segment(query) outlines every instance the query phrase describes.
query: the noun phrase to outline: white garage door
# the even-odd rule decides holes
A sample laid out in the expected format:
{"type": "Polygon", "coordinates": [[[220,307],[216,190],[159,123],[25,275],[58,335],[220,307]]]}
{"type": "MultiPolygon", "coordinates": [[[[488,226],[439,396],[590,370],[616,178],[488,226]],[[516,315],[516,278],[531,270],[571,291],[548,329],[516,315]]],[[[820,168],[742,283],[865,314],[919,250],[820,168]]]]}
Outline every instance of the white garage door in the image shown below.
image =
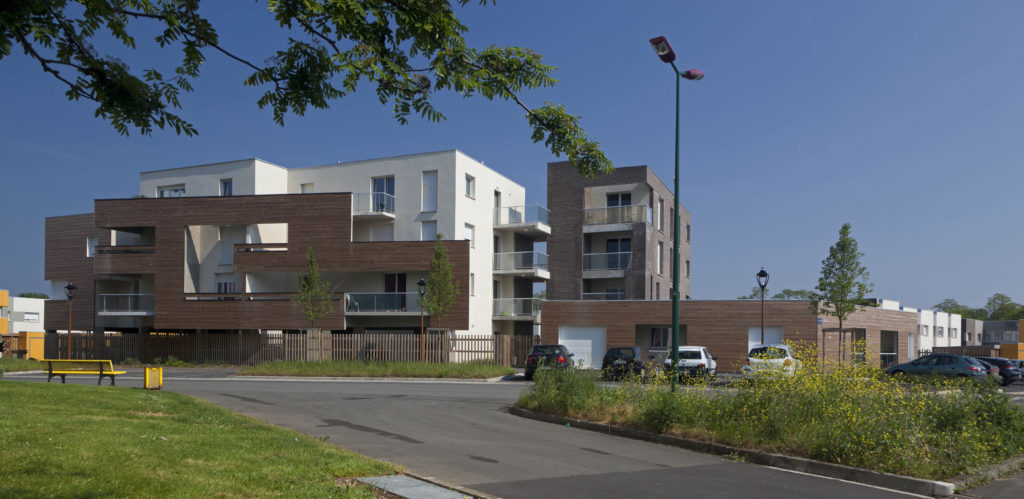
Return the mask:
{"type": "Polygon", "coordinates": [[[600,368],[602,359],[606,348],[606,328],[598,326],[559,326],[558,343],[565,345],[573,355],[573,362],[578,366],[582,363],[583,368],[600,368]]]}

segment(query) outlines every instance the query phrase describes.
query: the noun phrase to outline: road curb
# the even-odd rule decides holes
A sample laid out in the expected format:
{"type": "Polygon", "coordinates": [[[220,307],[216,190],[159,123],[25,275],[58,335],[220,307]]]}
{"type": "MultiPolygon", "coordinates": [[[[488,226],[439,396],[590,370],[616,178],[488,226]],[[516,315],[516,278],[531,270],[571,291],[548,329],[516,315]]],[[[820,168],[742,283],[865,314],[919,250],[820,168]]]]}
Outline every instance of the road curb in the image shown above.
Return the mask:
{"type": "Polygon", "coordinates": [[[468,497],[483,499],[501,499],[496,496],[489,495],[471,488],[466,487],[445,482],[437,478],[424,476],[411,473],[406,470],[403,474],[416,479],[458,492],[468,497]]]}
{"type": "Polygon", "coordinates": [[[952,497],[955,491],[954,483],[915,478],[869,470],[797,457],[758,452],[732,446],[693,440],[628,428],[590,422],[532,411],[513,406],[508,410],[512,415],[623,437],[663,444],[703,453],[736,457],[751,463],[833,478],[916,494],[942,498],[952,497]]]}

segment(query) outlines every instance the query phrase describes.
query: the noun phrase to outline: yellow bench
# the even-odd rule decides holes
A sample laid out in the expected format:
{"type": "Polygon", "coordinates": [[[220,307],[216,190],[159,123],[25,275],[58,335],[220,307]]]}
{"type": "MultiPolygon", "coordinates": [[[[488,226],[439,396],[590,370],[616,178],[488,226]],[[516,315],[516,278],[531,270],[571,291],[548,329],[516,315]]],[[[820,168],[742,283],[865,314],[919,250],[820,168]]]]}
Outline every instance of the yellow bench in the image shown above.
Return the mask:
{"type": "Polygon", "coordinates": [[[66,375],[71,374],[92,374],[100,376],[97,385],[101,385],[103,377],[109,377],[111,381],[111,386],[115,385],[115,376],[126,372],[124,371],[115,371],[111,360],[84,360],[52,359],[44,359],[41,361],[47,365],[48,377],[48,383],[54,376],[59,376],[64,384],[66,381],[66,375]]]}

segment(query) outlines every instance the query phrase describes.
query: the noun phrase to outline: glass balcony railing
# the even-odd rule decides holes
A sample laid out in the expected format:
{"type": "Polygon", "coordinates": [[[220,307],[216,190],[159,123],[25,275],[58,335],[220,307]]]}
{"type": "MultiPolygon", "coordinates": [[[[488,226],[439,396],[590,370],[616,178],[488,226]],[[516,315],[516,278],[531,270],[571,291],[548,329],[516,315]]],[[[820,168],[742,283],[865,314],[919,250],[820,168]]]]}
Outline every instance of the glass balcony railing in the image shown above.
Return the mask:
{"type": "Polygon", "coordinates": [[[607,292],[587,293],[582,293],[582,300],[625,300],[625,291],[605,291],[607,292]]]}
{"type": "Polygon", "coordinates": [[[393,195],[381,192],[376,192],[372,193],[357,193],[354,197],[353,213],[357,214],[378,213],[394,214],[395,208],[395,196],[393,195]]]}
{"type": "Polygon", "coordinates": [[[389,293],[346,293],[346,311],[350,313],[371,312],[420,312],[420,298],[417,292],[393,292],[389,293]]]}
{"type": "Polygon", "coordinates": [[[144,316],[153,315],[154,307],[154,294],[99,294],[97,297],[97,306],[96,310],[98,315],[123,315],[144,316]]]}
{"type": "Polygon", "coordinates": [[[608,224],[631,223],[643,223],[652,224],[653,220],[653,212],[649,206],[645,205],[628,205],[622,206],[584,209],[584,224],[608,224]]]}
{"type": "Polygon", "coordinates": [[[600,270],[624,270],[630,268],[631,256],[631,252],[619,252],[615,253],[584,253],[583,266],[583,271],[600,270]]]}
{"type": "Polygon", "coordinates": [[[517,271],[548,270],[548,254],[531,251],[527,252],[498,253],[493,255],[493,271],[517,271]]]}
{"type": "Polygon", "coordinates": [[[527,205],[525,206],[518,206],[497,208],[494,217],[494,226],[529,224],[549,224],[549,210],[542,206],[538,205],[527,205]]]}
{"type": "Polygon", "coordinates": [[[493,316],[510,317],[536,317],[540,312],[540,300],[535,298],[499,298],[493,300],[493,316]]]}

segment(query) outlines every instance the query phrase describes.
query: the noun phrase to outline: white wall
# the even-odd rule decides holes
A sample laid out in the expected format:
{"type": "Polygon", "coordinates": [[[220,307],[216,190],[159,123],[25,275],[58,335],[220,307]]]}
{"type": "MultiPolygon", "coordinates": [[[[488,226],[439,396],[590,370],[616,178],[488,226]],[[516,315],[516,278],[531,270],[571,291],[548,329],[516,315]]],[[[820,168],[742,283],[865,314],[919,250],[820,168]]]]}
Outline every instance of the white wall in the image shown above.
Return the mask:
{"type": "Polygon", "coordinates": [[[245,195],[285,193],[283,179],[287,176],[287,170],[279,166],[256,159],[247,159],[235,161],[155,171],[140,173],[140,194],[151,198],[158,197],[158,187],[174,185],[185,185],[185,197],[208,196],[220,196],[221,179],[231,179],[233,195],[245,195]],[[260,183],[260,192],[257,192],[257,171],[259,171],[260,183]],[[279,182],[277,189],[272,188],[272,181],[279,182]]]}
{"type": "MultiPolygon", "coordinates": [[[[9,297],[9,324],[7,333],[14,334],[25,331],[28,332],[37,332],[44,331],[43,327],[44,321],[44,299],[16,297],[9,297]],[[25,313],[33,313],[38,315],[38,320],[31,322],[25,320],[25,313]]],[[[63,296],[63,289],[61,293],[63,296]]]]}

